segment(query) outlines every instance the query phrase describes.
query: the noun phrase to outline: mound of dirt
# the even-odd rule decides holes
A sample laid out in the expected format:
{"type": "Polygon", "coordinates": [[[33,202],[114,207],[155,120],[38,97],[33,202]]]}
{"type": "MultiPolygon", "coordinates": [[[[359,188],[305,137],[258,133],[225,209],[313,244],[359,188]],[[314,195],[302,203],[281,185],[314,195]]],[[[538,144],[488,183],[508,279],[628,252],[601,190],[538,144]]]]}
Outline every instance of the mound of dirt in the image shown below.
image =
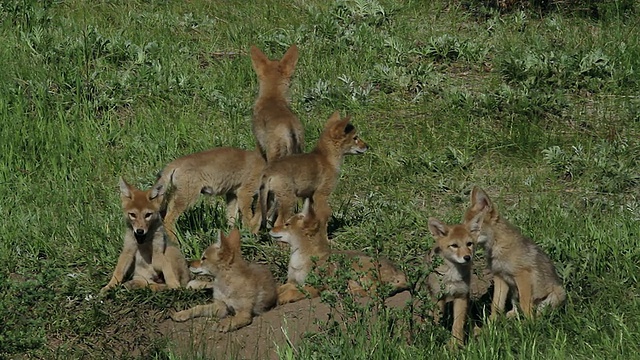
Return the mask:
{"type": "MultiPolygon", "coordinates": [[[[203,358],[242,359],[277,359],[277,349],[290,343],[295,345],[305,334],[319,331],[317,320],[326,320],[330,312],[329,306],[321,302],[319,298],[303,300],[295,303],[279,306],[261,316],[255,317],[252,324],[233,332],[222,334],[212,329],[213,320],[204,318],[195,319],[182,323],[173,322],[169,319],[159,324],[159,329],[172,343],[172,350],[178,355],[185,356],[197,354],[203,358]]],[[[386,304],[390,307],[402,307],[412,298],[407,290],[386,300],[386,304]]]]}

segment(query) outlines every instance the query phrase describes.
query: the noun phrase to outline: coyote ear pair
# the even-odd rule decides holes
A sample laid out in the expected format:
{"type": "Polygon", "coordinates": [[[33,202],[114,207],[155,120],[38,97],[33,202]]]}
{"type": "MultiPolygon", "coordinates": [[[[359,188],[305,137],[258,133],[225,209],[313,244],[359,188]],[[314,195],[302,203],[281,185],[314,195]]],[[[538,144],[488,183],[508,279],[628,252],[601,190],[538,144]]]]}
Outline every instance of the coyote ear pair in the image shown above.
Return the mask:
{"type": "MultiPolygon", "coordinates": [[[[133,193],[136,189],[125,181],[124,178],[120,177],[119,182],[121,197],[126,198],[133,199],[133,193]]],[[[163,183],[156,183],[149,192],[148,200],[153,200],[164,195],[166,188],[163,183]]]]}

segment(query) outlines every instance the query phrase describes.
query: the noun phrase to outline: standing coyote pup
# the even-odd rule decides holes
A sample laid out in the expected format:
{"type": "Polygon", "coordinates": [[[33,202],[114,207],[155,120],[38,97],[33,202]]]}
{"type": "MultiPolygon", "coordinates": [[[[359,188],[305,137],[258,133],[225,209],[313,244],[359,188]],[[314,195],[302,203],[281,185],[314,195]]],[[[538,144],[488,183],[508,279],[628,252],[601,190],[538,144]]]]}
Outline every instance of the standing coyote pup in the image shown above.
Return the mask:
{"type": "MultiPolygon", "coordinates": [[[[551,260],[531,239],[523,236],[519,229],[512,225],[500,215],[485,192],[476,185],[471,192],[471,205],[467,210],[464,217],[467,221],[475,217],[478,213],[487,211],[478,241],[485,249],[488,266],[493,275],[494,287],[491,310],[491,319],[495,318],[504,311],[507,295],[511,291],[512,299],[519,298],[521,308],[526,318],[532,318],[534,306],[540,312],[547,306],[556,307],[563,303],[566,297],[566,293],[558,276],[551,260]]],[[[517,314],[516,306],[506,315],[510,317],[517,314]]]]}
{"type": "Polygon", "coordinates": [[[434,321],[437,323],[444,312],[446,303],[453,301],[453,314],[452,339],[455,344],[462,344],[464,339],[464,327],[469,302],[472,270],[472,263],[474,252],[474,247],[481,229],[484,213],[480,212],[468,222],[463,224],[447,225],[434,218],[429,219],[429,229],[436,241],[432,250],[425,258],[425,262],[431,266],[434,256],[438,256],[443,260],[443,264],[434,269],[427,278],[427,286],[433,300],[437,302],[438,308],[434,313],[434,321]]]}
{"type": "Polygon", "coordinates": [[[329,275],[335,273],[336,265],[327,261],[331,254],[343,255],[352,260],[352,269],[363,274],[358,281],[350,280],[348,286],[351,293],[365,296],[374,291],[377,281],[390,285],[394,293],[407,289],[407,281],[404,273],[400,270],[389,260],[381,257],[377,261],[361,252],[351,251],[332,251],[327,236],[326,221],[318,218],[310,205],[309,200],[305,200],[303,211],[291,217],[283,226],[274,227],[269,234],[277,241],[288,243],[291,249],[291,255],[288,268],[288,282],[278,288],[278,303],[282,304],[298,301],[305,298],[305,294],[298,289],[299,284],[313,297],[317,297],[322,289],[317,289],[305,284],[307,276],[314,266],[314,257],[318,267],[328,266],[329,275]]]}
{"type": "Polygon", "coordinates": [[[331,214],[328,199],[337,183],[341,167],[345,154],[361,154],[367,151],[368,145],[359,138],[354,127],[350,122],[350,116],[342,119],[336,110],[328,120],[315,148],[309,153],[292,155],[268,163],[263,175],[260,190],[260,202],[262,217],[262,226],[266,228],[267,212],[271,214],[277,209],[277,216],[274,226],[279,226],[292,215],[292,209],[296,202],[296,197],[309,198],[320,218],[328,219],[331,214]],[[267,209],[269,193],[273,194],[273,209],[267,209]]]}
{"type": "Polygon", "coordinates": [[[178,158],[165,166],[159,176],[157,183],[170,187],[166,199],[166,213],[164,217],[164,224],[172,240],[177,243],[175,224],[178,217],[188,208],[196,202],[200,194],[215,195],[225,195],[227,204],[227,220],[229,225],[233,226],[240,210],[243,225],[250,228],[253,232],[257,232],[262,218],[256,205],[256,213],[252,211],[253,196],[258,194],[262,172],[266,163],[258,151],[250,151],[229,147],[218,147],[178,158]]]}
{"type": "MultiPolygon", "coordinates": [[[[201,305],[186,310],[171,314],[172,320],[180,322],[197,317],[215,317],[220,320],[216,329],[221,332],[232,331],[251,324],[253,317],[267,311],[275,306],[277,297],[275,280],[266,265],[252,264],[248,263],[242,258],[240,232],[233,228],[228,237],[221,233],[218,242],[208,247],[203,254],[200,262],[193,264],[194,272],[215,277],[212,285],[214,300],[213,304],[201,305]]],[[[198,280],[193,280],[187,287],[202,288],[202,283],[198,280]]]]}
{"type": "Polygon", "coordinates": [[[287,51],[281,60],[269,60],[265,54],[254,45],[250,49],[252,65],[258,77],[259,83],[259,93],[254,105],[252,128],[257,141],[257,145],[266,161],[268,162],[290,154],[301,153],[304,148],[304,130],[302,124],[290,108],[288,95],[290,82],[298,59],[298,49],[294,43],[287,51]]]}
{"type": "Polygon", "coordinates": [[[110,282],[100,291],[103,293],[121,283],[132,274],[132,279],[124,283],[125,287],[130,289],[134,288],[149,287],[155,291],[167,288],[176,288],[185,286],[190,279],[190,275],[185,259],[176,244],[172,243],[168,240],[163,227],[160,212],[162,202],[165,189],[162,185],[157,185],[146,191],[141,191],[126,183],[124,179],[120,178],[120,187],[122,206],[127,222],[123,249],[120,255],[114,272],[110,282]]]}

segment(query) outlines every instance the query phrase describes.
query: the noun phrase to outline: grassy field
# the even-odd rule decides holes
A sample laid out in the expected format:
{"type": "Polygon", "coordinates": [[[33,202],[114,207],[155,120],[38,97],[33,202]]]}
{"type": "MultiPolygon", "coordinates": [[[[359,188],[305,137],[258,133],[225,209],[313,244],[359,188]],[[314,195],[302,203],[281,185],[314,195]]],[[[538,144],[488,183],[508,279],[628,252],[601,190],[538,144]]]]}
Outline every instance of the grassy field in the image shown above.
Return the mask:
{"type": "MultiPolygon", "coordinates": [[[[254,43],[272,57],[280,57],[292,42],[300,47],[300,57],[291,90],[292,106],[306,128],[307,150],[312,148],[326,119],[336,109],[353,116],[353,123],[373,149],[364,155],[347,157],[338,186],[330,201],[335,213],[329,226],[338,248],[384,253],[403,267],[414,282],[423,274],[421,260],[433,242],[426,225],[430,215],[451,223],[459,221],[474,183],[485,188],[505,216],[539,244],[553,259],[569,293],[566,306],[535,322],[503,320],[488,328],[455,355],[460,358],[635,358],[640,352],[640,162],[640,30],[637,19],[640,9],[633,1],[597,2],[565,9],[530,7],[500,12],[478,1],[392,1],[388,0],[290,1],[148,1],[10,0],[0,3],[0,124],[0,319],[0,358],[102,358],[120,356],[120,349],[135,349],[137,358],[175,359],[168,342],[141,327],[154,323],[153,313],[208,299],[189,291],[162,293],[115,291],[102,300],[94,297],[108,281],[120,251],[124,224],[120,209],[117,180],[120,175],[138,186],[150,186],[161,167],[176,157],[215,146],[254,147],[250,124],[257,83],[247,51],[254,43]]],[[[332,326],[304,342],[280,348],[282,358],[340,358],[377,359],[450,358],[447,329],[429,324],[412,324],[410,311],[386,311],[373,322],[349,307],[350,332],[332,326]]],[[[224,210],[214,201],[203,201],[178,222],[187,257],[196,258],[224,224],[224,210]]],[[[285,278],[287,255],[267,241],[246,236],[243,250],[249,259],[268,262],[280,280],[285,278]]]]}

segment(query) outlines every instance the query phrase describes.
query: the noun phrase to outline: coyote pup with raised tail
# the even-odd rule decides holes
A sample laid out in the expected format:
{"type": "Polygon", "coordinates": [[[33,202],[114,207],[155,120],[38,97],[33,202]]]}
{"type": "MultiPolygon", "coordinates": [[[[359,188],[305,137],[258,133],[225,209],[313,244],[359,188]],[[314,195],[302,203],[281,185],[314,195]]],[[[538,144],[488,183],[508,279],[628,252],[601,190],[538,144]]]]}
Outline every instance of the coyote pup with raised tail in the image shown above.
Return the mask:
{"type": "Polygon", "coordinates": [[[253,196],[258,194],[262,173],[264,169],[265,161],[257,150],[251,151],[229,147],[218,147],[178,158],[170,163],[162,170],[156,183],[169,188],[165,201],[166,211],[164,218],[164,224],[172,240],[177,243],[175,224],[178,217],[187,209],[195,203],[201,194],[212,195],[222,195],[226,196],[228,225],[233,226],[238,216],[238,210],[241,214],[243,226],[248,227],[254,233],[258,231],[261,221],[258,203],[252,211],[253,196]]]}
{"type": "MultiPolygon", "coordinates": [[[[277,300],[276,283],[269,269],[264,265],[249,263],[242,258],[241,249],[241,237],[238,229],[233,229],[227,237],[221,232],[218,242],[209,246],[203,254],[199,263],[195,262],[192,266],[195,273],[214,276],[213,286],[213,304],[201,305],[182,311],[171,314],[172,320],[181,322],[196,317],[214,317],[220,320],[216,329],[221,332],[232,331],[251,324],[253,317],[267,311],[275,306],[277,300]]],[[[187,287],[202,288],[202,282],[194,279],[187,287]]]]}
{"type": "Polygon", "coordinates": [[[298,58],[298,49],[294,43],[280,60],[271,60],[259,49],[252,45],[250,49],[252,64],[259,81],[259,93],[254,105],[252,128],[257,141],[257,145],[267,162],[292,154],[304,152],[304,129],[298,118],[292,111],[289,104],[289,86],[298,58]]]}
{"type": "Polygon", "coordinates": [[[122,206],[126,219],[127,226],[124,239],[124,245],[112,277],[109,283],[101,289],[101,294],[121,283],[130,277],[132,278],[122,284],[129,289],[135,288],[150,287],[153,291],[169,288],[185,287],[190,279],[190,275],[186,261],[178,246],[169,240],[164,230],[160,213],[165,188],[160,184],[147,191],[142,191],[128,184],[124,179],[120,178],[120,187],[122,206]]]}
{"type": "Polygon", "coordinates": [[[435,218],[430,218],[428,223],[429,229],[436,242],[430,253],[425,256],[425,262],[431,266],[435,257],[441,258],[443,263],[432,271],[427,278],[427,286],[432,298],[437,304],[438,308],[434,312],[434,320],[437,324],[441,316],[444,312],[446,303],[453,301],[453,314],[452,339],[455,344],[461,345],[464,341],[464,327],[467,315],[470,293],[474,248],[481,229],[484,213],[479,213],[473,219],[463,224],[447,225],[435,218]]]}
{"type": "MultiPolygon", "coordinates": [[[[547,306],[554,308],[565,302],[566,293],[557,274],[553,263],[540,247],[529,238],[523,236],[519,229],[512,225],[498,213],[497,209],[484,191],[476,185],[471,192],[471,205],[467,210],[464,217],[467,222],[481,212],[487,211],[478,241],[485,249],[488,266],[493,275],[494,287],[491,310],[491,320],[504,312],[508,292],[512,293],[512,300],[519,298],[520,307],[527,318],[533,318],[535,308],[539,314],[547,306]]],[[[506,315],[510,317],[517,314],[516,306],[506,315]]]]}
{"type": "Polygon", "coordinates": [[[288,282],[278,288],[278,303],[283,304],[301,300],[306,297],[305,293],[299,290],[297,286],[301,286],[312,297],[317,297],[322,288],[318,289],[305,284],[306,277],[314,269],[314,258],[317,259],[316,266],[321,267],[326,266],[330,276],[336,272],[336,265],[328,261],[331,254],[342,255],[351,260],[352,269],[362,274],[358,280],[350,280],[348,284],[349,291],[354,294],[365,296],[374,291],[377,283],[389,284],[395,294],[408,288],[407,281],[405,274],[386,258],[380,257],[377,261],[361,252],[353,251],[332,251],[327,237],[326,220],[318,218],[310,205],[309,200],[305,200],[302,212],[293,216],[282,226],[274,227],[269,233],[275,240],[289,244],[291,253],[288,269],[288,282]]]}
{"type": "Polygon", "coordinates": [[[267,218],[277,211],[277,217],[273,226],[281,226],[292,214],[292,209],[296,203],[297,197],[309,199],[320,218],[328,219],[331,213],[328,200],[338,181],[340,169],[345,155],[350,154],[362,154],[368,150],[368,145],[358,137],[355,127],[350,123],[350,117],[340,118],[339,112],[335,111],[328,120],[315,148],[309,153],[292,155],[268,163],[263,175],[260,190],[260,202],[262,218],[262,226],[266,227],[267,218]],[[273,195],[272,209],[267,209],[269,194],[273,195]]]}

